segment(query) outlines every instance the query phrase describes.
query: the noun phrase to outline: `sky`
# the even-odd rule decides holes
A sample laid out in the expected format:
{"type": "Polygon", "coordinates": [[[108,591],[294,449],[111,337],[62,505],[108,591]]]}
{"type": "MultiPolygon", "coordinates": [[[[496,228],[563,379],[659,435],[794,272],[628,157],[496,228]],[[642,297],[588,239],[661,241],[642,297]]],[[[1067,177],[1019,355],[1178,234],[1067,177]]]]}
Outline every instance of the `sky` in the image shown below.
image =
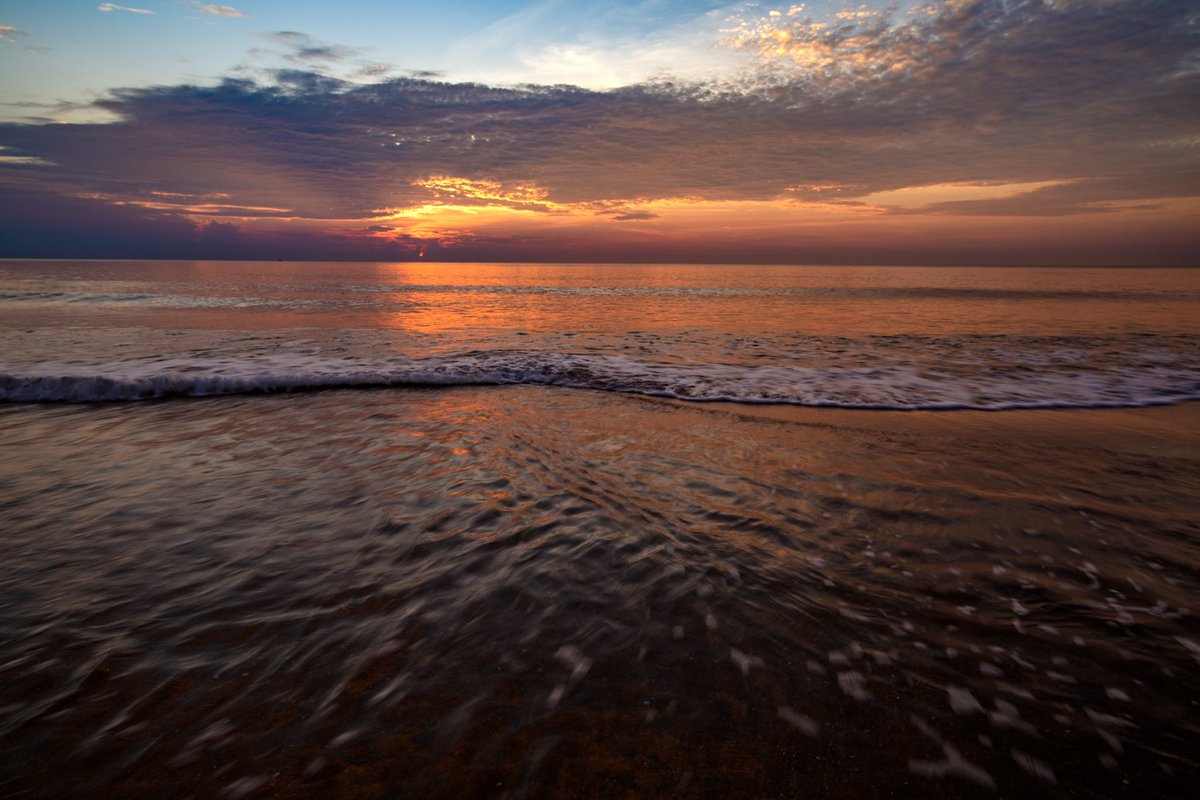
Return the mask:
{"type": "Polygon", "coordinates": [[[664,0],[450,0],[415,2],[232,0],[232,5],[176,0],[129,0],[128,4],[66,0],[0,0],[0,257],[783,263],[1200,265],[1200,6],[1192,0],[975,0],[773,3],[664,0]]]}

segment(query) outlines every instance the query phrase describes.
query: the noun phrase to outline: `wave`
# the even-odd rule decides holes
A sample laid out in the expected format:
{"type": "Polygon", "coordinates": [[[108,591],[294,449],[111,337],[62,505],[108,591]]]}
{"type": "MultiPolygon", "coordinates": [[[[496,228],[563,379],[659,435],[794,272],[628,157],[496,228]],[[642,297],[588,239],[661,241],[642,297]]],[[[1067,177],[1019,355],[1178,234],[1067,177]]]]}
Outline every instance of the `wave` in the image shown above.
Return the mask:
{"type": "Polygon", "coordinates": [[[395,359],[380,363],[295,356],[239,360],[179,359],[91,366],[43,364],[23,374],[0,372],[0,402],[37,403],[53,402],[86,403],[354,388],[537,384],[699,401],[901,410],[1086,408],[1150,406],[1200,400],[1200,367],[1157,364],[1090,369],[1014,370],[1010,367],[951,372],[909,364],[862,367],[643,362],[620,356],[538,352],[491,351],[413,360],[395,359]]]}

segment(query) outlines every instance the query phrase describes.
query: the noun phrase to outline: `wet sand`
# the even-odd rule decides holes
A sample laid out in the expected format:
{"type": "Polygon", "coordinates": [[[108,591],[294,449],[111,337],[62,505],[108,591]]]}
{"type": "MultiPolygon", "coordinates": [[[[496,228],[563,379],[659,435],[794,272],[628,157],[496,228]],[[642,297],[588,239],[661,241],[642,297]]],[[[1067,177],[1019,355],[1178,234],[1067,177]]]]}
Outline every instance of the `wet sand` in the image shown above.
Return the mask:
{"type": "Polygon", "coordinates": [[[920,435],[940,435],[1008,439],[1023,443],[1041,440],[1058,447],[1099,447],[1103,449],[1188,457],[1200,452],[1200,402],[1138,408],[1011,410],[1001,412],[965,410],[943,411],[891,411],[800,407],[789,405],[716,404],[729,413],[853,430],[920,435]]]}
{"type": "Polygon", "coordinates": [[[1180,796],[1199,776],[1200,627],[1190,606],[1200,589],[1199,404],[1140,410],[898,413],[684,403],[539,386],[411,391],[348,391],[95,406],[16,406],[0,409],[0,494],[9,528],[0,546],[3,652],[0,663],[0,795],[35,797],[465,797],[746,797],[1180,796]]]}

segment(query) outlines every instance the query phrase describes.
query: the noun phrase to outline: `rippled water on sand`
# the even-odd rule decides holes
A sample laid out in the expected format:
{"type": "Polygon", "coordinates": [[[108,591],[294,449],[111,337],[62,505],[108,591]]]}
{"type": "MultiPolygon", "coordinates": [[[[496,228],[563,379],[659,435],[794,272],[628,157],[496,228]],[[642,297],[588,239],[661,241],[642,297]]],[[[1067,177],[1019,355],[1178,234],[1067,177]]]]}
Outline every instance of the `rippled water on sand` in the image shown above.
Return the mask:
{"type": "Polygon", "coordinates": [[[0,794],[7,796],[693,796],[1120,796],[1178,796],[1200,777],[1200,627],[1195,618],[1200,558],[1195,405],[1158,410],[965,414],[789,413],[538,386],[355,390],[98,405],[0,407],[0,794]]]}

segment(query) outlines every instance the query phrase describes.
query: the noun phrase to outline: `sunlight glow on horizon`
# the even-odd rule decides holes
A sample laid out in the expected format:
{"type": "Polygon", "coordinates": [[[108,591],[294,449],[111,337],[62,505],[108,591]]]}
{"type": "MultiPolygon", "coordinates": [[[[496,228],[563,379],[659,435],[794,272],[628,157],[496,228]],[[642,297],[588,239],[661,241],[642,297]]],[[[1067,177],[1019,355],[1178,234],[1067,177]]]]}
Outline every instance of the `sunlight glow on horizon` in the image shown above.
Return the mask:
{"type": "MultiPolygon", "coordinates": [[[[389,63],[374,26],[273,0],[256,3],[123,6],[56,16],[34,3],[15,3],[0,24],[0,65],[11,84],[1,101],[18,122],[0,122],[0,256],[103,241],[116,252],[197,247],[216,253],[345,253],[347,257],[557,258],[564,253],[616,257],[650,248],[658,258],[734,257],[907,261],[929,257],[968,261],[1110,259],[1187,263],[1200,251],[1195,175],[1200,166],[1200,108],[1194,105],[1199,49],[1187,3],[1077,0],[999,4],[978,0],[788,4],[618,0],[613,3],[448,0],[458,14],[401,2],[387,11],[435,30],[459,72],[389,63]],[[193,50],[218,41],[243,58],[235,67],[152,84],[130,82],[78,104],[39,95],[55,80],[85,81],[99,51],[139,44],[143,76],[193,50]],[[497,54],[492,81],[466,84],[460,77],[497,54]],[[45,46],[51,33],[81,42],[72,52],[45,46]]],[[[108,57],[98,72],[128,80],[127,63],[108,57]]]]}

